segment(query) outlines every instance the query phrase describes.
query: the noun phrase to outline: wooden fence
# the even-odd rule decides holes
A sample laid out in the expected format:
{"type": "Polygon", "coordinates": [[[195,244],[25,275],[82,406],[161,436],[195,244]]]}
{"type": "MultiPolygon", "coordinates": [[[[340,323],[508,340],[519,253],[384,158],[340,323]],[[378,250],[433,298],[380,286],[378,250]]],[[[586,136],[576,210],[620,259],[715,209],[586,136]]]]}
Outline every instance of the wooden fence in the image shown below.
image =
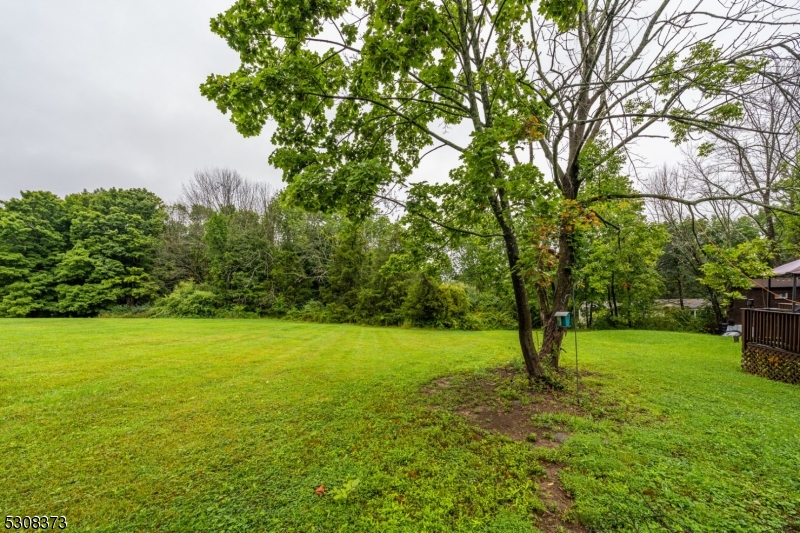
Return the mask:
{"type": "Polygon", "coordinates": [[[791,383],[800,383],[800,313],[795,313],[771,309],[743,309],[742,334],[742,366],[744,371],[771,379],[791,383]]]}

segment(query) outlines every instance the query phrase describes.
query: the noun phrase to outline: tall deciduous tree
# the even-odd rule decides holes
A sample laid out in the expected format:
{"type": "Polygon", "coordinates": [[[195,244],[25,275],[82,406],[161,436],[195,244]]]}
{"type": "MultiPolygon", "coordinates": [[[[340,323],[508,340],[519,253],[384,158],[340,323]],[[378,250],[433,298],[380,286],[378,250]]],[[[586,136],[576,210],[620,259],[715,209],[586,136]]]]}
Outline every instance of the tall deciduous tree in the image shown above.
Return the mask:
{"type": "Polygon", "coordinates": [[[769,277],[774,274],[769,265],[771,258],[769,241],[762,239],[755,239],[738,244],[731,248],[721,249],[711,244],[704,246],[704,251],[709,259],[702,267],[703,276],[699,281],[717,292],[720,296],[720,300],[726,314],[730,309],[734,300],[745,298],[741,291],[749,289],[752,285],[752,279],[769,277]]]}
{"type": "Polygon", "coordinates": [[[47,315],[55,311],[57,297],[55,289],[56,281],[52,271],[68,247],[70,222],[64,201],[51,193],[39,191],[26,191],[21,194],[21,198],[5,201],[0,208],[0,316],[26,317],[47,315]]]}
{"type": "Polygon", "coordinates": [[[579,199],[584,151],[602,131],[609,136],[608,158],[632,148],[634,142],[661,121],[668,121],[673,139],[680,143],[698,131],[715,131],[741,117],[742,83],[761,73],[763,53],[797,50],[798,33],[785,23],[796,14],[793,7],[748,0],[724,0],[691,4],[634,0],[544,0],[536,7],[528,1],[402,0],[329,0],[307,3],[285,0],[239,0],[232,8],[212,21],[212,29],[240,54],[241,68],[228,75],[210,75],[200,91],[227,113],[243,135],[258,135],[269,119],[277,124],[271,163],[283,171],[289,199],[310,210],[340,210],[357,217],[369,212],[378,198],[405,205],[409,213],[449,232],[502,240],[516,303],[521,350],[530,376],[543,376],[542,354],[558,354],[563,332],[555,327],[554,313],[566,309],[575,261],[574,234],[590,216],[579,199]],[[462,161],[444,184],[408,183],[424,154],[439,148],[455,150],[462,161]],[[540,352],[533,344],[529,287],[531,278],[538,281],[537,296],[546,312],[544,343],[540,352]],[[715,46],[713,38],[736,30],[736,43],[715,46]],[[538,149],[550,180],[533,163],[538,149]],[[391,194],[406,185],[406,199],[391,194]]]}
{"type": "Polygon", "coordinates": [[[732,142],[716,143],[713,136],[705,134],[706,142],[699,145],[696,155],[690,155],[687,170],[696,186],[695,197],[728,197],[710,204],[716,217],[723,215],[734,218],[743,215],[748,216],[757,226],[769,245],[774,266],[794,259],[791,250],[782,249],[783,235],[786,229],[779,216],[783,198],[797,193],[796,185],[785,179],[797,170],[797,155],[800,151],[800,60],[770,60],[764,69],[771,78],[781,79],[781,83],[777,84],[759,79],[745,85],[751,94],[742,104],[742,117],[733,128],[723,128],[732,142]]]}
{"type": "Polygon", "coordinates": [[[58,295],[57,312],[73,316],[91,316],[114,304],[132,305],[151,301],[158,294],[158,284],[149,273],[166,216],[162,201],[155,195],[143,189],[118,190],[114,188],[66,196],[66,204],[70,219],[69,239],[72,246],[63,256],[54,271],[58,284],[56,288],[58,295]]]}
{"type": "Polygon", "coordinates": [[[67,196],[64,200],[48,192],[23,192],[21,198],[4,201],[0,210],[0,316],[91,316],[115,304],[134,304],[147,303],[157,296],[158,286],[150,271],[165,219],[163,204],[157,196],[142,189],[120,190],[100,190],[67,196]]]}
{"type": "MultiPolygon", "coordinates": [[[[640,325],[651,309],[655,300],[663,290],[663,282],[655,266],[667,241],[667,233],[663,225],[646,220],[643,200],[630,200],[598,202],[593,205],[593,212],[601,222],[585,232],[576,241],[576,250],[578,271],[575,276],[587,300],[593,303],[607,302],[610,324],[640,325]]],[[[624,167],[624,158],[619,154],[613,157],[607,157],[608,143],[603,139],[597,139],[584,151],[582,196],[595,197],[616,193],[634,193],[630,179],[622,174],[624,167]],[[591,164],[593,160],[602,159],[603,164],[591,164]]]]}

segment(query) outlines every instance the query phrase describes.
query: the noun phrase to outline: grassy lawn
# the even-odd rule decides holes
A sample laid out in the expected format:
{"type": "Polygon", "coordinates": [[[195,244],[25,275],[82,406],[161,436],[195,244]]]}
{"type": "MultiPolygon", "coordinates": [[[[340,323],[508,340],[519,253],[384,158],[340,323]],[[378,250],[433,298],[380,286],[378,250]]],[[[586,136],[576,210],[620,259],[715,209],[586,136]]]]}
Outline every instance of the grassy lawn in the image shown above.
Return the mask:
{"type": "Polygon", "coordinates": [[[455,382],[507,363],[517,352],[514,332],[450,332],[293,323],[267,320],[0,320],[0,515],[66,515],[72,531],[446,531],[533,532],[544,506],[537,487],[545,462],[561,464],[560,481],[575,498],[570,516],[597,530],[662,531],[797,531],[800,514],[800,388],[742,374],[739,368],[739,345],[715,336],[629,331],[582,333],[580,350],[588,391],[584,413],[544,415],[538,423],[566,426],[571,436],[561,447],[543,448],[477,429],[449,409],[432,409],[423,388],[437,377],[456,375],[455,382]],[[325,497],[314,495],[318,486],[326,485],[325,497]]]}

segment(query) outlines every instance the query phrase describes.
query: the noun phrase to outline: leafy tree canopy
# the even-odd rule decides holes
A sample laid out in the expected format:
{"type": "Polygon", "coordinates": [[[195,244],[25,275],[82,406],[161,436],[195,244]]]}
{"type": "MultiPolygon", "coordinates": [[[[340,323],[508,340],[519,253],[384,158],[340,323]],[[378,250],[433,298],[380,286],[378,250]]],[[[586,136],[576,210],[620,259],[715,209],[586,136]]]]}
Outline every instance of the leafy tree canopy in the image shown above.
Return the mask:
{"type": "Polygon", "coordinates": [[[48,316],[57,315],[84,316],[93,315],[112,304],[150,301],[157,293],[157,286],[149,272],[163,227],[165,214],[163,204],[157,196],[145,190],[100,190],[67,196],[64,200],[48,192],[23,192],[21,198],[4,201],[0,215],[0,314],[7,316],[48,316]]]}
{"type": "MultiPolygon", "coordinates": [[[[270,163],[283,171],[288,200],[307,209],[365,218],[378,200],[401,205],[418,221],[407,221],[428,242],[467,236],[501,240],[515,299],[521,349],[530,375],[543,376],[542,358],[533,343],[529,292],[534,289],[540,309],[545,309],[545,340],[541,349],[557,366],[562,331],[555,327],[554,313],[567,305],[576,259],[574,234],[592,226],[591,200],[578,201],[588,168],[625,152],[650,126],[666,120],[676,144],[704,131],[725,139],[724,128],[742,118],[742,85],[765,68],[764,53],[797,44],[797,35],[774,24],[783,8],[744,2],[728,10],[725,18],[715,18],[715,8],[682,9],[667,2],[650,4],[633,0],[588,3],[572,0],[541,1],[536,12],[527,1],[467,2],[456,0],[326,0],[307,4],[283,0],[239,0],[225,13],[213,19],[210,27],[240,55],[241,67],[228,75],[210,75],[200,89],[247,136],[258,135],[268,120],[277,124],[270,163]],[[461,162],[442,183],[432,184],[409,180],[425,154],[441,148],[457,151],[461,162]],[[726,48],[713,42],[715,34],[699,32],[701,18],[724,33],[740,22],[752,30],[750,37],[726,48]],[[601,134],[609,136],[602,157],[592,159],[590,151],[601,134]],[[534,145],[543,157],[534,165],[534,145]]],[[[613,192],[608,198],[638,194],[613,192]]]]}

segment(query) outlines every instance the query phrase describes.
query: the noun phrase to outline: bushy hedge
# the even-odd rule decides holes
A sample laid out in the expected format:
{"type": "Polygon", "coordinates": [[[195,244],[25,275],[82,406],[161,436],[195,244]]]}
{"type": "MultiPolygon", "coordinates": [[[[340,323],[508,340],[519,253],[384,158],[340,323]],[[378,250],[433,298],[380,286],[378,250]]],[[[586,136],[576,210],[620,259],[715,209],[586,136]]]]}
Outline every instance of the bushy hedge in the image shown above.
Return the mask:
{"type": "Polygon", "coordinates": [[[177,285],[174,291],[154,304],[150,313],[150,317],[167,317],[208,318],[217,316],[220,309],[220,300],[213,292],[203,289],[191,281],[185,281],[177,285]]]}
{"type": "Polygon", "coordinates": [[[407,321],[413,326],[422,327],[433,327],[463,329],[467,329],[467,318],[470,308],[469,300],[463,285],[455,284],[441,284],[423,272],[411,287],[402,308],[407,321]]]}

